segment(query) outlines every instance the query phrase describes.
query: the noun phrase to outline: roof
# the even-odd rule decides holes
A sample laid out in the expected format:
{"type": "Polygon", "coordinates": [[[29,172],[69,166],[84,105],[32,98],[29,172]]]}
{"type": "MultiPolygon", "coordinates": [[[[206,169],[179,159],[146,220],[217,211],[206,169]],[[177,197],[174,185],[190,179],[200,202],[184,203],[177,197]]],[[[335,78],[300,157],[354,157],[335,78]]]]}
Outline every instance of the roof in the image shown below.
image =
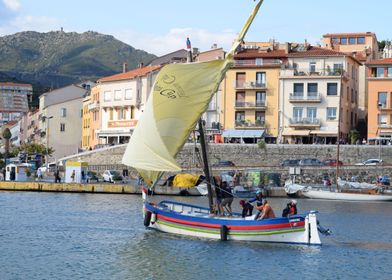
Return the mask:
{"type": "Polygon", "coordinates": [[[347,32],[345,33],[328,33],[323,35],[323,37],[334,37],[351,36],[375,36],[375,33],[371,32],[347,32]]]}
{"type": "Polygon", "coordinates": [[[32,87],[32,84],[15,83],[12,82],[0,82],[0,86],[23,86],[32,87]]]}
{"type": "Polygon", "coordinates": [[[351,54],[343,52],[341,52],[325,48],[310,46],[307,50],[303,51],[292,52],[288,54],[288,57],[318,57],[322,56],[333,57],[346,56],[351,58],[356,61],[360,64],[362,64],[358,59],[354,58],[351,54]]]}
{"type": "Polygon", "coordinates": [[[98,82],[106,82],[117,81],[133,79],[137,77],[143,76],[158,69],[162,67],[161,65],[156,65],[154,66],[148,66],[131,70],[127,72],[117,74],[99,79],[98,82]]]}
{"type": "Polygon", "coordinates": [[[392,65],[392,58],[384,58],[386,59],[374,60],[367,63],[365,64],[368,65],[392,65]]]}
{"type": "Polygon", "coordinates": [[[244,50],[234,55],[234,59],[254,58],[276,58],[287,57],[287,55],[284,50],[263,51],[260,51],[256,49],[246,49],[248,50],[244,50]]]}

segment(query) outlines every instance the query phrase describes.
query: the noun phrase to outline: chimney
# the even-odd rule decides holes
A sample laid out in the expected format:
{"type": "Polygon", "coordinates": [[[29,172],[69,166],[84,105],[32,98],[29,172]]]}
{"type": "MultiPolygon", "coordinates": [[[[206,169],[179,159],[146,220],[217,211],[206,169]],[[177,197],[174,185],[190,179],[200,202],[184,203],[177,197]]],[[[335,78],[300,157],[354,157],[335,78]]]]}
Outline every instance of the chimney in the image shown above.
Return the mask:
{"type": "Polygon", "coordinates": [[[285,54],[288,54],[291,50],[291,43],[286,42],[284,46],[285,54]]]}
{"type": "Polygon", "coordinates": [[[144,65],[142,61],[139,65],[139,68],[143,68],[144,66],[144,65]]]}
{"type": "Polygon", "coordinates": [[[127,72],[128,70],[128,66],[127,62],[124,62],[123,65],[123,73],[127,72]]]}

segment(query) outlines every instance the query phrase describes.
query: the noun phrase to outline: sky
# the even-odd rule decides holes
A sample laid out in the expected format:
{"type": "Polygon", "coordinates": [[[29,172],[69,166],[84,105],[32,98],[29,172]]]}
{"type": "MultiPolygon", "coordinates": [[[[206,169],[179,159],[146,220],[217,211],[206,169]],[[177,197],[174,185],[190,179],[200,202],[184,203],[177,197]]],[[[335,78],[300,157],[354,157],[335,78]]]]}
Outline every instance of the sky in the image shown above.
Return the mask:
{"type": "MultiPolygon", "coordinates": [[[[253,0],[198,0],[190,1],[170,0],[166,1],[158,0],[114,0],[108,1],[82,0],[0,0],[0,37],[23,31],[47,32],[63,28],[65,32],[77,32],[96,31],[100,33],[112,35],[118,39],[134,47],[157,55],[161,55],[185,48],[186,37],[190,37],[193,47],[197,47],[202,51],[209,50],[214,43],[227,50],[247,19],[255,4],[253,0]]],[[[365,1],[359,0],[265,0],[244,41],[266,41],[274,39],[280,42],[302,42],[306,40],[313,44],[321,43],[322,34],[342,32],[375,32],[379,40],[392,39],[392,32],[389,22],[392,0],[365,1]]]]}

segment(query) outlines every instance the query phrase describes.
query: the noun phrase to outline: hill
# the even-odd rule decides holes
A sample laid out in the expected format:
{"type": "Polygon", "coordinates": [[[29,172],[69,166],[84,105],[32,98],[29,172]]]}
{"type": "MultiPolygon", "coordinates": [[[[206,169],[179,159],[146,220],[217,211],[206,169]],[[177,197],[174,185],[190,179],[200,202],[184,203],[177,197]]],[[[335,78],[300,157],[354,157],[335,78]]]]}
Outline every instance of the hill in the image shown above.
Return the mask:
{"type": "Polygon", "coordinates": [[[139,63],[146,64],[157,56],[146,52],[142,50],[138,50],[116,39],[112,36],[90,31],[82,33],[55,31],[43,33],[27,31],[0,37],[0,80],[8,80],[28,82],[33,84],[39,91],[46,88],[57,88],[72,83],[88,79],[93,79],[121,72],[123,63],[128,62],[128,69],[136,68],[139,63]]]}

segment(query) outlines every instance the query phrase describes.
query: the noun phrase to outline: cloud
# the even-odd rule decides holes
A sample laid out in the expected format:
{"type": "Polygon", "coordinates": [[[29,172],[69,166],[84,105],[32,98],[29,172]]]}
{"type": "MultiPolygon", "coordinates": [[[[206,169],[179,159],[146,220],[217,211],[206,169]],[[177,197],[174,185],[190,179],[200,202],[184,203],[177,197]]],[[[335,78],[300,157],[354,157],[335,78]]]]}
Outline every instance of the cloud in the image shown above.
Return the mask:
{"type": "Polygon", "coordinates": [[[163,35],[159,35],[140,33],[125,30],[118,32],[111,32],[111,34],[120,40],[138,49],[141,49],[157,55],[163,55],[177,50],[186,48],[186,38],[189,37],[192,43],[192,47],[196,47],[203,51],[209,50],[213,44],[217,44],[219,48],[222,47],[227,51],[230,47],[237,34],[230,30],[225,30],[221,32],[211,32],[203,29],[183,28],[173,28],[163,35]]]}
{"type": "Polygon", "coordinates": [[[19,10],[21,6],[19,2],[19,0],[3,0],[4,5],[10,10],[15,11],[19,10]]]}

